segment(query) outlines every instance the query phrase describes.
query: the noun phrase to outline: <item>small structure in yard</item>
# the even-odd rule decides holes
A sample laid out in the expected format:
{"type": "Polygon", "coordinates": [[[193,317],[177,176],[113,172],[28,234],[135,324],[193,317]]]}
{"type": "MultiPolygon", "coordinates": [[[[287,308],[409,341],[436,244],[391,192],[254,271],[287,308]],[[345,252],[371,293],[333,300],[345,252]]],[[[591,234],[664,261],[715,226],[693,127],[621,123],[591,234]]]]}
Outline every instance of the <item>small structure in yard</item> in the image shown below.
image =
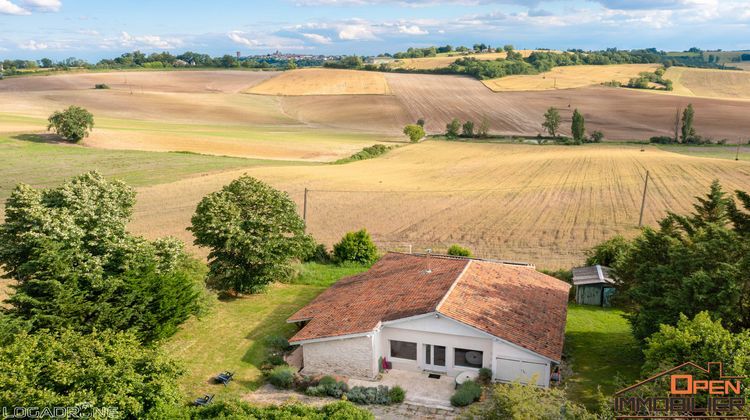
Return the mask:
{"type": "Polygon", "coordinates": [[[491,369],[493,379],[500,382],[519,381],[549,387],[552,369],[559,364],[563,346],[569,284],[539,272],[531,265],[458,257],[393,253],[385,255],[366,272],[340,280],[287,320],[302,327],[288,342],[302,346],[304,374],[337,374],[356,378],[371,379],[378,375],[385,359],[394,371],[429,372],[454,378],[478,373],[480,368],[491,369]]]}
{"type": "Polygon", "coordinates": [[[611,298],[615,292],[614,281],[611,275],[611,269],[600,265],[593,266],[573,268],[573,283],[576,289],[576,303],[584,305],[592,305],[606,307],[610,306],[611,298]]]}

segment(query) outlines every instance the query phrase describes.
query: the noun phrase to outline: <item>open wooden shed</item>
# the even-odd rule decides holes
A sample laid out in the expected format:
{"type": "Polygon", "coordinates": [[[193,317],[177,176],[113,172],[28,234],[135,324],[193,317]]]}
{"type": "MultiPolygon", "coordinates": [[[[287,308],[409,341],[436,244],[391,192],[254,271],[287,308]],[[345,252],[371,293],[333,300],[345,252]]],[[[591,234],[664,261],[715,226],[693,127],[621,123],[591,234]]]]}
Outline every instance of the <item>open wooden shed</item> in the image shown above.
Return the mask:
{"type": "Polygon", "coordinates": [[[592,305],[605,307],[610,306],[611,297],[615,293],[614,280],[611,276],[611,269],[600,265],[581,267],[573,269],[573,283],[576,289],[576,303],[586,305],[592,305]]]}

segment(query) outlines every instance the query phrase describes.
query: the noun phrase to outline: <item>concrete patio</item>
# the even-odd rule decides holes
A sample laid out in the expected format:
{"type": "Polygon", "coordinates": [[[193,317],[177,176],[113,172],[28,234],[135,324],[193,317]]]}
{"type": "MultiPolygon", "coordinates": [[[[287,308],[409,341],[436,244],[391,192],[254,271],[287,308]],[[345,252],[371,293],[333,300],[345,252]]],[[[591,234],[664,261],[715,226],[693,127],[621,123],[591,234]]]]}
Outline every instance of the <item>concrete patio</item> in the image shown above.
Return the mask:
{"type": "Polygon", "coordinates": [[[357,386],[370,386],[385,385],[391,387],[398,385],[402,387],[406,392],[406,397],[405,402],[413,404],[450,410],[453,410],[449,400],[455,391],[455,382],[454,378],[443,375],[438,379],[429,378],[427,372],[417,372],[398,370],[391,370],[387,373],[383,373],[381,380],[371,381],[350,378],[348,382],[350,387],[357,386]]]}

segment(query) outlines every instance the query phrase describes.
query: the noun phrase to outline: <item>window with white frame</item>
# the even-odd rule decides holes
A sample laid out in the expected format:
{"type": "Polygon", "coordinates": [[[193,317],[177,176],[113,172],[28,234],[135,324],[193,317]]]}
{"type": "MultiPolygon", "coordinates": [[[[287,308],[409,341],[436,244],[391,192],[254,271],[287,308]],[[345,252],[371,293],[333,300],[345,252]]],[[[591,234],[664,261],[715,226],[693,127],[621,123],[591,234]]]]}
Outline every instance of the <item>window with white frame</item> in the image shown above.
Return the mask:
{"type": "Polygon", "coordinates": [[[474,350],[458,348],[454,348],[454,365],[457,366],[475,368],[481,368],[483,365],[483,352],[478,350],[474,350]]]}
{"type": "Polygon", "coordinates": [[[390,340],[390,356],[394,358],[412,360],[417,361],[417,344],[412,342],[407,342],[394,340],[390,340]]]}

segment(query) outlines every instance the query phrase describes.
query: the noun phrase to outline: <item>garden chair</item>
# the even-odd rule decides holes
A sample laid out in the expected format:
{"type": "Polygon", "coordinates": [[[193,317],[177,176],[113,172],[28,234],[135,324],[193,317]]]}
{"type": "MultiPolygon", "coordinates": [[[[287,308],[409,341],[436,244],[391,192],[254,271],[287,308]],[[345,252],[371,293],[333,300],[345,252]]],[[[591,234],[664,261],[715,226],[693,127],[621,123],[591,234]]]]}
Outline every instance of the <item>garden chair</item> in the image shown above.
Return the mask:
{"type": "Polygon", "coordinates": [[[214,397],[214,395],[210,395],[206,394],[206,395],[195,400],[194,405],[197,406],[205,406],[211,403],[214,397]]]}
{"type": "Polygon", "coordinates": [[[217,383],[222,383],[225,387],[233,378],[233,372],[226,371],[219,374],[214,378],[217,383]]]}

